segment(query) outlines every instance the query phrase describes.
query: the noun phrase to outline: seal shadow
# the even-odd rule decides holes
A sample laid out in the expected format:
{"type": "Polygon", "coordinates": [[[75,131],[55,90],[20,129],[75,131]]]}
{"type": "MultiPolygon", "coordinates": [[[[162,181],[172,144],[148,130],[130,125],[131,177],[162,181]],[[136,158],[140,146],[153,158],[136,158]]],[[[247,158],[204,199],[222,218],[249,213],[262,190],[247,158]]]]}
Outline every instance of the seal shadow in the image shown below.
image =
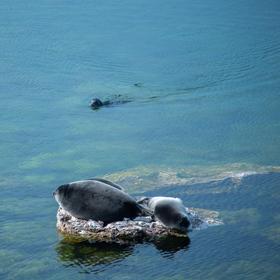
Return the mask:
{"type": "MultiPolygon", "coordinates": [[[[105,267],[122,261],[131,255],[133,255],[135,246],[140,243],[128,244],[124,244],[100,242],[93,242],[86,240],[76,240],[64,238],[58,242],[55,248],[59,262],[60,262],[66,267],[76,267],[80,273],[95,273],[101,270],[105,267]]],[[[145,242],[145,245],[153,245],[153,247],[157,249],[161,256],[167,258],[171,258],[178,252],[183,250],[187,251],[189,247],[190,241],[189,237],[173,237],[161,238],[156,241],[150,242],[145,242]]]]}

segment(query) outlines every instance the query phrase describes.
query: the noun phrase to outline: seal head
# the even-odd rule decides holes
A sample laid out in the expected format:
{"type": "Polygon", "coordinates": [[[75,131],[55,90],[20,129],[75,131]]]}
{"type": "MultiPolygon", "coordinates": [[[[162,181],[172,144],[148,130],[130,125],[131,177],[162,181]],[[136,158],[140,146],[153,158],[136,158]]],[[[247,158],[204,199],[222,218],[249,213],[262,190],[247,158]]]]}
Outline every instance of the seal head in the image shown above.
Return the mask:
{"type": "Polygon", "coordinates": [[[103,106],[104,105],[102,101],[101,100],[97,98],[93,98],[90,103],[90,107],[95,110],[103,106]]]}

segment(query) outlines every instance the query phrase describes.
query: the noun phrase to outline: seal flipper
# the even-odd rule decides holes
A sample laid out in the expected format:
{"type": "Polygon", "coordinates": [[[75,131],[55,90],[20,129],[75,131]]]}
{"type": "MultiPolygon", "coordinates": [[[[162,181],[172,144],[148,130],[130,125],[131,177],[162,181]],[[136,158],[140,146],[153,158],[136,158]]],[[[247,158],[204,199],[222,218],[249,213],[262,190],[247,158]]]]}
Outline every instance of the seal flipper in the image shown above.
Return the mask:
{"type": "Polygon", "coordinates": [[[154,215],[154,214],[151,210],[144,206],[138,203],[137,204],[138,206],[142,217],[143,216],[149,216],[153,217],[154,215]]]}
{"type": "Polygon", "coordinates": [[[98,182],[104,183],[113,187],[122,191],[124,191],[124,190],[121,186],[110,181],[102,178],[92,178],[87,180],[99,181],[98,182]]]}
{"type": "Polygon", "coordinates": [[[151,209],[148,208],[148,203],[150,199],[149,197],[141,197],[136,201],[142,214],[142,216],[151,216],[153,219],[154,213],[151,209]]]}

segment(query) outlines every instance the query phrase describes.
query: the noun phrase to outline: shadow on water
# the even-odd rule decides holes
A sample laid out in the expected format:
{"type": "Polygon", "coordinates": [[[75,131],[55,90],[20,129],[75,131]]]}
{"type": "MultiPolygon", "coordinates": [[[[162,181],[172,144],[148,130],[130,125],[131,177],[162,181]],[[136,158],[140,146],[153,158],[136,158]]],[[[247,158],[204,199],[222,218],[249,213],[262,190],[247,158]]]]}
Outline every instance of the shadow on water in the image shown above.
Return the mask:
{"type": "Polygon", "coordinates": [[[158,240],[153,243],[155,247],[160,253],[163,257],[173,257],[175,253],[179,252],[180,251],[187,251],[190,245],[190,238],[186,236],[187,237],[181,237],[163,238],[158,240]]]}
{"type": "Polygon", "coordinates": [[[88,273],[96,271],[95,267],[101,265],[106,265],[115,263],[124,259],[133,253],[133,246],[129,245],[111,244],[103,242],[98,242],[92,243],[88,241],[73,242],[63,239],[57,244],[56,249],[59,261],[61,261],[65,267],[79,267],[81,272],[88,273]]]}
{"type": "MultiPolygon", "coordinates": [[[[137,244],[122,244],[101,242],[79,241],[74,241],[63,239],[56,245],[56,251],[59,261],[66,267],[77,267],[81,273],[93,273],[104,269],[105,266],[113,265],[122,261],[129,256],[134,254],[134,249],[137,244]]],[[[178,252],[182,250],[187,251],[189,247],[190,243],[189,237],[171,237],[167,238],[162,238],[154,242],[145,244],[153,245],[159,252],[162,257],[171,258],[178,252]]]]}

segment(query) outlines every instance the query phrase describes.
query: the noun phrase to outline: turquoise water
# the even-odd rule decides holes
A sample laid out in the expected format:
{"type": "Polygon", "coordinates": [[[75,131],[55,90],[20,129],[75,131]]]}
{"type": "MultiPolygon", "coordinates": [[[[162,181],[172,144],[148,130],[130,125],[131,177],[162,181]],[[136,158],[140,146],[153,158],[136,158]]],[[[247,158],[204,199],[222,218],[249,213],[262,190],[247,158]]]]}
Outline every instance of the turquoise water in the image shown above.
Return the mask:
{"type": "Polygon", "coordinates": [[[105,279],[279,279],[280,220],[279,216],[280,132],[279,114],[280,96],[280,4],[276,1],[217,1],[213,3],[202,1],[114,1],[4,1],[0,2],[0,137],[1,141],[0,150],[0,277],[4,279],[105,279]],[[138,244],[128,247],[110,246],[102,244],[69,243],[57,234],[55,226],[57,205],[51,194],[58,184],[94,176],[105,176],[123,184],[132,195],[167,194],[181,197],[187,206],[219,211],[226,225],[190,233],[189,240],[168,240],[161,244],[138,244]],[[117,94],[130,102],[93,111],[87,106],[91,98],[111,99],[117,94]],[[250,176],[237,180],[235,175],[250,171],[250,176]]]}

